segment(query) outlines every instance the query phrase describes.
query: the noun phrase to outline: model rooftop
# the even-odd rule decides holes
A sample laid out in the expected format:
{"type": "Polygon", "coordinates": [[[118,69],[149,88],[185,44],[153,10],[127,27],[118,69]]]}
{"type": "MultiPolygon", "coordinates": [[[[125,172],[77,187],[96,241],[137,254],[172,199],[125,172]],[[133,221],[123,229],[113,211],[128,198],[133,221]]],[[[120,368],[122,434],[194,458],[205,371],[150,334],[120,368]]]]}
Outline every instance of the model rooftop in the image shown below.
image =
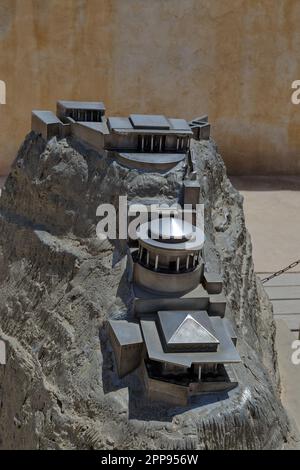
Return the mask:
{"type": "Polygon", "coordinates": [[[215,333],[208,315],[206,311],[194,311],[190,312],[182,311],[159,311],[158,315],[161,328],[167,349],[176,350],[178,351],[192,349],[196,348],[206,350],[212,350],[217,351],[217,347],[219,343],[218,339],[215,337],[215,333]]]}
{"type": "Polygon", "coordinates": [[[105,111],[105,106],[103,102],[76,101],[72,101],[58,100],[57,105],[62,107],[66,109],[67,110],[77,109],[78,110],[86,110],[101,111],[105,111]]]}
{"type": "Polygon", "coordinates": [[[50,111],[42,111],[38,110],[32,112],[32,130],[43,137],[46,142],[54,137],[61,138],[72,136],[79,139],[97,151],[102,155],[106,154],[123,166],[146,171],[167,171],[178,166],[183,166],[188,163],[192,164],[190,149],[191,139],[209,138],[209,131],[210,127],[206,116],[195,119],[189,123],[183,118],[169,118],[161,114],[131,114],[127,117],[105,117],[105,104],[101,101],[90,101],[58,100],[56,114],[50,111]]]}
{"type": "Polygon", "coordinates": [[[155,129],[170,129],[170,124],[164,115],[146,115],[136,114],[132,114],[128,117],[135,129],[142,129],[146,128],[155,129]]]}
{"type": "Polygon", "coordinates": [[[129,117],[108,117],[108,126],[112,132],[127,132],[139,133],[143,132],[145,133],[150,132],[170,134],[175,134],[192,135],[192,131],[187,121],[183,119],[171,118],[167,118],[162,115],[131,114],[129,117]]]}
{"type": "MultiPolygon", "coordinates": [[[[220,344],[211,342],[212,346],[218,346],[217,350],[208,348],[209,343],[205,341],[205,347],[202,351],[198,343],[198,347],[194,352],[184,350],[183,344],[180,344],[180,350],[175,349],[171,353],[170,342],[168,348],[165,352],[155,317],[144,316],[140,320],[141,327],[149,358],[156,361],[189,367],[193,364],[210,364],[217,363],[221,364],[232,363],[238,363],[242,361],[224,325],[222,318],[215,316],[210,317],[210,321],[215,334],[214,336],[220,344]]],[[[193,346],[193,343],[187,344],[188,347],[193,346]]]]}
{"type": "Polygon", "coordinates": [[[51,124],[58,124],[61,122],[58,118],[54,113],[50,111],[38,110],[33,110],[32,113],[32,115],[38,118],[43,120],[44,123],[48,125],[51,124]]]}

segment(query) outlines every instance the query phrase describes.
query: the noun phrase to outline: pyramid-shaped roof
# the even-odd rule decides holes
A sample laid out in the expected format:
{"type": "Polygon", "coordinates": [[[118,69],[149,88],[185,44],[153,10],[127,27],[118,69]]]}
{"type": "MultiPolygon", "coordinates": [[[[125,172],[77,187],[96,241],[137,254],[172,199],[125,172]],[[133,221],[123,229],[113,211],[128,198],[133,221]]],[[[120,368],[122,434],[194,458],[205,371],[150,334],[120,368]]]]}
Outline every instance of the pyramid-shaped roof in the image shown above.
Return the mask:
{"type": "Polygon", "coordinates": [[[219,343],[213,328],[209,317],[206,311],[193,311],[189,312],[185,311],[160,311],[158,314],[160,330],[163,342],[167,349],[178,350],[187,350],[191,349],[196,350],[202,350],[206,347],[211,350],[217,350],[219,343]]]}
{"type": "Polygon", "coordinates": [[[206,343],[219,343],[215,336],[208,331],[204,326],[195,319],[192,315],[188,314],[169,340],[169,343],[177,344],[190,343],[195,343],[197,344],[201,342],[206,343]]]}

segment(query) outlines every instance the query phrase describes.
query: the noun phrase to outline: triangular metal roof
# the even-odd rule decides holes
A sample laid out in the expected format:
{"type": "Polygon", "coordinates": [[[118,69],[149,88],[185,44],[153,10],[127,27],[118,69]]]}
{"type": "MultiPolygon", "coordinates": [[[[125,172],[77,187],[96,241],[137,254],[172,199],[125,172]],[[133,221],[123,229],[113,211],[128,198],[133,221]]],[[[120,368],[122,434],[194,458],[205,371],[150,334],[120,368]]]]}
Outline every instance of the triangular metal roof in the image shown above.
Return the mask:
{"type": "Polygon", "coordinates": [[[167,349],[178,350],[178,351],[191,349],[192,350],[202,349],[206,347],[210,350],[215,349],[216,351],[220,343],[220,342],[215,332],[209,317],[206,311],[158,311],[158,323],[161,337],[167,349]]]}
{"type": "Polygon", "coordinates": [[[210,333],[205,327],[189,314],[186,317],[171,337],[168,343],[171,344],[182,344],[186,343],[191,344],[209,343],[218,344],[219,342],[215,336],[210,333]]]}

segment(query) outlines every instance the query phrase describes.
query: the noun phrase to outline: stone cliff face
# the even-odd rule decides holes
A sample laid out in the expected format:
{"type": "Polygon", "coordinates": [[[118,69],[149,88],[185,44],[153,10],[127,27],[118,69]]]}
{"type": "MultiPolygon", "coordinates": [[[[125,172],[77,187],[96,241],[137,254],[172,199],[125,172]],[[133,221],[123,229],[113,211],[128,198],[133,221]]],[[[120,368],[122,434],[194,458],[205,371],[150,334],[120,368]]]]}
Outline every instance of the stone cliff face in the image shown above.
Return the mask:
{"type": "Polygon", "coordinates": [[[132,297],[128,273],[126,243],[101,241],[96,236],[96,208],[102,202],[113,202],[116,206],[118,196],[127,194],[129,199],[173,202],[180,198],[185,167],[181,164],[166,174],[140,172],[126,169],[73,139],[58,141],[54,139],[46,145],[40,137],[31,132],[20,150],[0,200],[0,336],[7,341],[8,361],[6,366],[0,368],[0,448],[100,449],[155,448],[181,449],[256,448],[281,448],[290,438],[289,426],[278,396],[279,381],[274,344],[275,329],[270,305],[253,271],[250,239],[245,227],[241,196],[234,190],[226,176],[224,164],[213,142],[193,142],[197,172],[205,202],[206,262],[213,269],[220,269],[224,277],[226,294],[239,335],[239,349],[243,362],[238,369],[240,387],[226,395],[213,395],[196,398],[189,409],[174,408],[158,403],[147,403],[142,397],[142,386],[136,373],[122,380],[117,378],[104,324],[108,317],[125,317],[129,315],[132,297]]]}

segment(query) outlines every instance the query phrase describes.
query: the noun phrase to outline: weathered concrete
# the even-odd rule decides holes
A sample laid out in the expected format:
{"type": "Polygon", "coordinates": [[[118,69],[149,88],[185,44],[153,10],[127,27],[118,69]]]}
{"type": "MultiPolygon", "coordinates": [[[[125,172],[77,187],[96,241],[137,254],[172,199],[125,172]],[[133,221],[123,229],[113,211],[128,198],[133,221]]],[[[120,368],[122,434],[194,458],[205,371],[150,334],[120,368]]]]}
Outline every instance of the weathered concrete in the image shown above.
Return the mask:
{"type": "MultiPolygon", "coordinates": [[[[291,358],[294,351],[291,346],[295,338],[281,319],[276,322],[277,331],[276,334],[276,345],[279,351],[278,358],[279,368],[282,380],[282,401],[292,421],[294,421],[300,431],[300,395],[299,391],[300,387],[300,365],[293,364],[291,358]]],[[[300,447],[300,440],[299,442],[299,449],[300,447]]]]}
{"type": "MultiPolygon", "coordinates": [[[[273,305],[273,312],[275,316],[275,319],[279,319],[283,320],[291,331],[299,334],[300,326],[300,273],[288,272],[264,283],[264,287],[273,305]]],[[[260,278],[265,278],[267,274],[260,274],[260,278]]],[[[297,387],[300,393],[300,381],[297,387]]]]}
{"type": "MultiPolygon", "coordinates": [[[[232,183],[241,193],[244,197],[244,204],[246,220],[251,236],[253,244],[253,254],[255,269],[257,273],[271,273],[283,268],[295,260],[300,258],[299,253],[299,244],[300,222],[299,212],[300,202],[300,178],[295,176],[286,177],[282,176],[276,177],[265,177],[254,176],[250,177],[245,177],[231,178],[232,183]]],[[[272,281],[272,283],[282,282],[285,276],[281,276],[279,280],[272,281]]],[[[300,273],[300,264],[292,270],[300,273]]]]}
{"type": "MultiPolygon", "coordinates": [[[[271,301],[272,300],[277,300],[300,299],[300,283],[296,285],[272,287],[265,287],[265,289],[271,301]]],[[[299,274],[299,278],[300,280],[300,276],[299,274]]]]}
{"type": "Polygon", "coordinates": [[[107,105],[109,115],[125,115],[134,111],[183,116],[190,120],[201,113],[208,113],[213,130],[231,173],[284,173],[295,174],[300,172],[300,108],[291,104],[291,83],[300,77],[299,41],[300,3],[296,0],[277,0],[275,9],[273,0],[254,1],[250,0],[170,0],[158,1],[124,0],[65,0],[63,9],[60,0],[0,0],[0,79],[7,83],[7,104],[0,107],[0,143],[1,161],[0,174],[6,172],[24,135],[30,128],[30,113],[32,108],[54,110],[56,98],[89,100],[99,96],[107,105]]]}
{"type": "Polygon", "coordinates": [[[97,240],[96,235],[96,207],[102,202],[115,202],[119,194],[128,194],[130,199],[158,199],[172,203],[182,194],[183,171],[180,166],[165,174],[131,172],[72,139],[51,142],[47,145],[34,134],[30,134],[24,143],[0,198],[0,333],[8,344],[8,362],[5,370],[0,368],[1,393],[0,430],[1,448],[194,448],[201,449],[232,448],[281,448],[288,442],[292,444],[288,423],[278,397],[279,378],[274,346],[275,328],[269,301],[254,274],[249,236],[245,227],[241,196],[234,190],[226,176],[224,165],[212,142],[193,143],[196,158],[197,174],[205,203],[206,241],[204,249],[206,261],[214,271],[220,269],[224,280],[224,287],[238,334],[238,348],[243,362],[238,371],[240,387],[228,393],[194,399],[192,408],[171,408],[162,404],[150,404],[143,398],[142,389],[135,375],[119,381],[114,370],[111,351],[103,325],[108,318],[130,318],[133,295],[128,279],[126,245],[97,240]]]}
{"type": "MultiPolygon", "coordinates": [[[[240,177],[233,179],[234,186],[240,190],[244,197],[244,208],[248,227],[252,238],[255,266],[261,272],[260,277],[265,278],[272,272],[283,267],[288,263],[296,258],[299,251],[299,227],[300,181],[299,177],[240,177]]],[[[277,328],[276,335],[276,342],[282,386],[282,402],[300,429],[299,403],[300,389],[300,366],[293,365],[291,359],[292,350],[291,346],[294,339],[299,338],[300,322],[300,308],[298,308],[297,313],[281,315],[274,311],[277,328]]],[[[268,281],[264,286],[270,300],[279,299],[300,299],[300,278],[299,265],[294,270],[268,281]]]]}

